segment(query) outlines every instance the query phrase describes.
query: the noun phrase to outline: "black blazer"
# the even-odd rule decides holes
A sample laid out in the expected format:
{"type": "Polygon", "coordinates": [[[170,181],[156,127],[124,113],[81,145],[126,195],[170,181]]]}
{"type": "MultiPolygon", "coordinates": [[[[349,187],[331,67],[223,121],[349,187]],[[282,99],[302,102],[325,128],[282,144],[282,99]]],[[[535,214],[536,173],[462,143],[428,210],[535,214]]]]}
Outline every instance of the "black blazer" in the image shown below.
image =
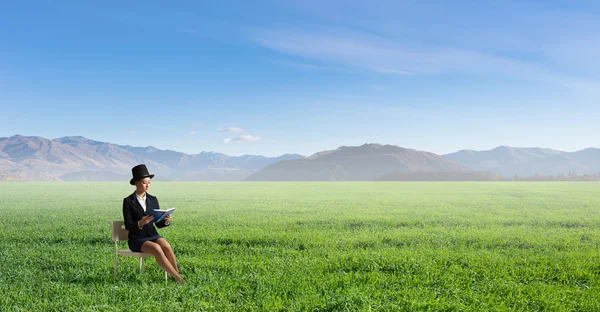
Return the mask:
{"type": "MultiPolygon", "coordinates": [[[[128,238],[131,240],[153,236],[158,234],[153,222],[150,223],[143,226],[141,230],[138,227],[137,222],[142,219],[146,215],[150,215],[153,210],[160,209],[157,198],[147,193],[146,194],[146,213],[138,201],[135,192],[123,199],[123,214],[125,227],[129,232],[128,238]]],[[[159,228],[167,226],[164,220],[155,224],[159,228]]]]}

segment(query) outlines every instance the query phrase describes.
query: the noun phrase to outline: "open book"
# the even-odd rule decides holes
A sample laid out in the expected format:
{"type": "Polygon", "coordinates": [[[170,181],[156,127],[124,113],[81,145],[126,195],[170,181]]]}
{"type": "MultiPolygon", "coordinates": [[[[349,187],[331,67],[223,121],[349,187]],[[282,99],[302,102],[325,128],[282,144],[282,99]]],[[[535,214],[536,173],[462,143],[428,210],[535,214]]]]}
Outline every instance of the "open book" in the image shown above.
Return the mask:
{"type": "Polygon", "coordinates": [[[159,210],[157,209],[153,210],[152,214],[154,218],[154,219],[151,221],[155,223],[163,221],[167,216],[173,212],[176,208],[169,208],[171,209],[163,210],[159,210]]]}

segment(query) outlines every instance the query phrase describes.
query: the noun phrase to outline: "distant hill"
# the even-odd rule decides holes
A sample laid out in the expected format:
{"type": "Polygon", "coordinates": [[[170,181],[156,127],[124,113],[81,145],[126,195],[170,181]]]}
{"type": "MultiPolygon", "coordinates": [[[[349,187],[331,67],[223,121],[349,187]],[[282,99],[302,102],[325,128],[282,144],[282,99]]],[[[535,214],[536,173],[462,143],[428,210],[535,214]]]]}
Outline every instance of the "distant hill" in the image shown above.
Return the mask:
{"type": "Polygon", "coordinates": [[[501,146],[491,150],[485,151],[462,150],[458,152],[445,155],[442,156],[474,170],[487,171],[510,177],[516,175],[520,176],[549,175],[569,174],[573,169],[577,175],[585,174],[598,174],[600,171],[600,149],[594,148],[589,148],[575,152],[565,152],[551,149],[541,148],[521,148],[505,146],[501,146]]]}
{"type": "Polygon", "coordinates": [[[359,146],[343,146],[336,149],[318,152],[308,157],[296,154],[285,154],[278,157],[268,157],[257,155],[229,156],[221,153],[205,152],[190,154],[169,150],[163,150],[150,146],[144,147],[126,146],[92,140],[79,136],[69,136],[51,140],[43,137],[14,135],[10,137],[0,137],[0,181],[127,181],[132,166],[145,162],[158,179],[180,181],[351,181],[390,180],[479,180],[496,179],[498,174],[507,177],[518,176],[522,177],[566,175],[573,174],[580,175],[600,173],[600,148],[589,148],[574,152],[566,152],[545,148],[523,148],[503,146],[487,151],[462,150],[455,153],[440,155],[392,145],[366,144],[359,146]]]}
{"type": "Polygon", "coordinates": [[[91,140],[80,136],[71,136],[51,140],[41,137],[16,135],[11,137],[0,137],[0,180],[51,181],[128,181],[132,166],[144,162],[158,178],[164,180],[204,180],[219,181],[242,180],[262,168],[280,160],[297,159],[305,156],[294,154],[287,154],[277,157],[246,155],[237,157],[213,152],[204,152],[194,155],[168,150],[162,150],[152,147],[142,147],[124,146],[91,140]]]}
{"type": "Polygon", "coordinates": [[[378,179],[384,175],[392,173],[421,172],[470,172],[471,170],[454,162],[432,153],[414,150],[391,145],[371,144],[366,144],[354,147],[343,146],[335,150],[319,152],[307,158],[283,161],[272,164],[248,177],[247,181],[370,181],[378,179]]]}

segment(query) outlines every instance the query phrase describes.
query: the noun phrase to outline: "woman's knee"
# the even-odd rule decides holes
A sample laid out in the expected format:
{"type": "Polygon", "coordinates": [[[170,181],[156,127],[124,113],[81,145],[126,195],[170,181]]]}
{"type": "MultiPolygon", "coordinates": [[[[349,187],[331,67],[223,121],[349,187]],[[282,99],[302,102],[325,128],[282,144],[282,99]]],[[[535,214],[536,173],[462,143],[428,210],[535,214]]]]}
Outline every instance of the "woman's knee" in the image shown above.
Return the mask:
{"type": "Polygon", "coordinates": [[[153,242],[148,241],[144,243],[141,248],[143,252],[151,253],[151,254],[155,255],[159,254],[163,252],[163,250],[160,245],[157,244],[153,242]]]}
{"type": "Polygon", "coordinates": [[[157,243],[163,250],[171,250],[171,246],[166,240],[161,238],[157,243]]]}

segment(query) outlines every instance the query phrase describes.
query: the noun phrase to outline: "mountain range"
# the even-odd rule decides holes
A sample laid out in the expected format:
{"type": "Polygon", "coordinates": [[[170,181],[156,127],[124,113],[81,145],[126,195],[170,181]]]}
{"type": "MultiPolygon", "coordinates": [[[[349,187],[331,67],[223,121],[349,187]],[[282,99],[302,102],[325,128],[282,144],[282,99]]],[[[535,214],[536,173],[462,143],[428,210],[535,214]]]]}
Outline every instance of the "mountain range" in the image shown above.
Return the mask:
{"type": "Polygon", "coordinates": [[[287,181],[373,181],[387,173],[406,172],[468,172],[472,170],[464,167],[459,164],[432,153],[414,150],[391,145],[371,144],[365,144],[361,146],[351,147],[343,146],[335,150],[320,152],[306,158],[280,161],[270,165],[247,178],[246,180],[287,181]]]}
{"type": "Polygon", "coordinates": [[[588,148],[574,152],[566,152],[545,148],[518,148],[506,146],[500,146],[488,151],[461,150],[455,153],[443,155],[446,159],[454,161],[474,170],[494,172],[504,176],[513,176],[556,175],[562,174],[566,175],[573,171],[576,174],[598,174],[600,171],[600,149],[596,148],[588,148]]]}
{"type": "Polygon", "coordinates": [[[267,157],[258,155],[229,156],[220,153],[206,152],[192,155],[170,150],[162,150],[151,146],[141,147],[125,146],[91,140],[80,136],[66,137],[51,140],[41,137],[16,135],[11,137],[0,137],[0,180],[91,181],[129,181],[131,174],[131,168],[137,164],[143,163],[147,165],[159,180],[195,180],[224,181],[241,180],[260,169],[272,163],[282,160],[302,158],[302,155],[286,154],[276,157],[267,157]]]}
{"type": "Polygon", "coordinates": [[[462,177],[486,172],[508,176],[518,175],[522,176],[567,174],[573,172],[580,174],[598,174],[600,170],[600,149],[588,148],[573,153],[543,148],[522,148],[503,146],[487,151],[462,150],[455,153],[441,155],[392,145],[366,144],[359,146],[343,146],[338,149],[318,152],[308,157],[296,154],[285,154],[278,157],[268,157],[257,155],[229,156],[221,153],[207,152],[188,154],[170,150],[162,150],[151,146],[145,147],[126,146],[92,140],[79,136],[64,137],[52,140],[36,136],[15,135],[10,137],[0,137],[0,180],[49,181],[129,181],[130,171],[135,164],[145,163],[159,180],[191,181],[259,181],[263,180],[286,181],[302,180],[309,181],[348,181],[375,180],[400,174],[417,173],[437,174],[442,173],[447,177],[457,173],[462,177]]]}

